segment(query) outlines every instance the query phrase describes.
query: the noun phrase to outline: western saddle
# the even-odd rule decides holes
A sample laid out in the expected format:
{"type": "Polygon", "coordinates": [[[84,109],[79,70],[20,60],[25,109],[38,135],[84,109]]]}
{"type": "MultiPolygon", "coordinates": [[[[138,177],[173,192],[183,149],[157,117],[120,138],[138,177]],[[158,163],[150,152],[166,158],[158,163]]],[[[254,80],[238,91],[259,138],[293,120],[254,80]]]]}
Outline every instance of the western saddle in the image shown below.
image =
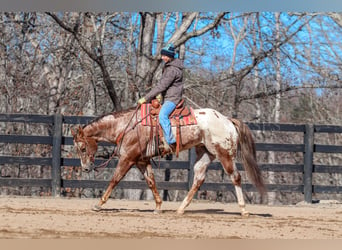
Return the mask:
{"type": "MultiPolygon", "coordinates": [[[[149,114],[148,121],[145,122],[145,125],[151,126],[151,130],[149,143],[147,147],[146,155],[151,156],[157,154],[164,156],[169,154],[175,152],[178,158],[179,154],[181,142],[180,127],[187,124],[184,120],[184,118],[189,117],[193,114],[191,108],[185,105],[184,99],[181,100],[177,105],[174,111],[170,114],[169,118],[172,126],[176,126],[176,146],[171,145],[171,150],[164,148],[163,144],[164,138],[162,129],[159,123],[159,113],[162,106],[158,99],[153,99],[150,104],[145,104],[149,106],[141,108],[149,109],[145,112],[149,114]]],[[[193,125],[196,123],[195,116],[191,119],[193,125]]]]}

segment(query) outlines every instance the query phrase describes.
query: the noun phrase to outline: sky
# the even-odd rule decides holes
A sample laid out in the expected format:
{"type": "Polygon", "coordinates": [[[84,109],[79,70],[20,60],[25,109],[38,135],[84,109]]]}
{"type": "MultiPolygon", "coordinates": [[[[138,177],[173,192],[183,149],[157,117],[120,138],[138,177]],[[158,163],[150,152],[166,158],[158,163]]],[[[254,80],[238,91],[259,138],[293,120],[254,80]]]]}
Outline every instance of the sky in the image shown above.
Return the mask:
{"type": "Polygon", "coordinates": [[[76,11],[149,11],[246,11],[300,11],[314,12],[321,11],[342,11],[342,1],[338,0],[289,0],[285,1],[267,0],[242,0],[238,1],[230,0],[174,0],[170,1],[140,0],[99,0],[95,1],[91,0],[61,0],[57,1],[35,0],[2,0],[0,6],[3,11],[76,11]]]}

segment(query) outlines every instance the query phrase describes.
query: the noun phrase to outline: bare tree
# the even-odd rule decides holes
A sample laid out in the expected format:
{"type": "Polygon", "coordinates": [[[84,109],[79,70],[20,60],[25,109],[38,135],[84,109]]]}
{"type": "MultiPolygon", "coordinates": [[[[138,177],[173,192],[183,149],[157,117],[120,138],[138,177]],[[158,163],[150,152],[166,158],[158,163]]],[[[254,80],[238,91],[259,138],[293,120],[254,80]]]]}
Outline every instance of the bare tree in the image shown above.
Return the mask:
{"type": "Polygon", "coordinates": [[[330,16],[341,28],[342,26],[342,14],[337,12],[329,12],[328,14],[327,12],[328,16],[330,16]]]}
{"type": "MultiPolygon", "coordinates": [[[[161,48],[167,43],[173,43],[176,48],[179,48],[192,38],[198,37],[217,27],[223,17],[224,17],[225,13],[219,13],[211,17],[209,17],[197,12],[192,12],[190,13],[139,13],[141,18],[141,24],[139,40],[138,55],[135,78],[140,94],[140,96],[145,94],[151,86],[153,81],[157,81],[156,75],[158,79],[159,74],[157,72],[158,68],[161,64],[160,53],[161,48]],[[207,18],[206,25],[200,28],[196,28],[195,24],[196,20],[202,18],[207,18]],[[177,21],[171,30],[166,28],[170,26],[170,22],[174,22],[175,18],[177,21]],[[172,33],[166,41],[166,33],[172,33]],[[152,48],[154,47],[156,52],[152,54],[152,48]],[[193,30],[189,29],[193,24],[193,30]],[[152,38],[156,36],[156,40],[152,38]]],[[[184,46],[180,54],[184,59],[185,55],[184,46]]]]}
{"type": "Polygon", "coordinates": [[[53,13],[47,12],[46,14],[52,17],[63,29],[72,34],[79,45],[82,49],[93,61],[97,63],[102,73],[103,81],[114,106],[114,109],[118,111],[123,109],[122,108],[120,101],[109,73],[105,58],[104,38],[106,30],[105,28],[109,20],[118,14],[116,13],[106,16],[102,19],[95,21],[95,16],[90,13],[79,13],[74,19],[69,22],[62,19],[57,15],[53,13]],[[88,26],[90,21],[94,28],[93,33],[87,34],[82,33],[84,26],[88,26]],[[89,43],[89,38],[91,40],[89,43]]]}
{"type": "MultiPolygon", "coordinates": [[[[281,108],[281,97],[280,93],[281,87],[281,55],[280,48],[277,48],[275,54],[275,70],[276,74],[275,85],[275,91],[276,89],[277,93],[275,96],[275,102],[272,114],[273,121],[276,123],[279,123],[279,119],[281,108]]],[[[278,42],[280,39],[280,13],[276,12],[274,17],[276,22],[275,29],[275,38],[278,42]]],[[[273,205],[276,203],[276,193],[274,192],[269,192],[267,193],[268,197],[268,204],[273,205]]],[[[267,156],[269,163],[275,163],[275,152],[271,151],[269,151],[267,155],[267,156]]],[[[268,173],[268,179],[270,184],[275,184],[275,173],[270,171],[268,173]]],[[[274,137],[273,133],[271,136],[274,137]]]]}

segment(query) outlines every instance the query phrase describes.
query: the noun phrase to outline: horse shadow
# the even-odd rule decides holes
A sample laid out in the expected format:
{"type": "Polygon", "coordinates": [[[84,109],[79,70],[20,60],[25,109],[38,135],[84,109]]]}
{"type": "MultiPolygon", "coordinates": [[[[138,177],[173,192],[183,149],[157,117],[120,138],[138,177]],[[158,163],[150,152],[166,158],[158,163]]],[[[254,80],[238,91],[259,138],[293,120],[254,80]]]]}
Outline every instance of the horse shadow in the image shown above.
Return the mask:
{"type": "MultiPolygon", "coordinates": [[[[232,212],[226,211],[223,209],[202,209],[200,210],[193,210],[185,211],[185,213],[194,214],[218,214],[236,216],[241,216],[241,213],[239,212],[232,212]]],[[[251,213],[250,211],[250,216],[262,217],[266,218],[268,217],[272,217],[272,215],[268,213],[251,213]]]]}
{"type": "MultiPolygon", "coordinates": [[[[241,212],[232,212],[226,211],[223,209],[210,209],[192,210],[190,209],[185,211],[184,216],[188,215],[207,214],[218,215],[218,214],[222,215],[237,216],[241,216],[241,212]]],[[[138,209],[118,208],[103,208],[99,211],[95,211],[98,213],[123,213],[121,212],[127,213],[131,213],[129,212],[136,213],[152,213],[155,211],[152,209],[138,209]]],[[[268,213],[250,213],[249,217],[250,216],[268,218],[273,217],[273,215],[268,213]]],[[[165,209],[159,214],[176,214],[176,210],[171,210],[165,209]]]]}

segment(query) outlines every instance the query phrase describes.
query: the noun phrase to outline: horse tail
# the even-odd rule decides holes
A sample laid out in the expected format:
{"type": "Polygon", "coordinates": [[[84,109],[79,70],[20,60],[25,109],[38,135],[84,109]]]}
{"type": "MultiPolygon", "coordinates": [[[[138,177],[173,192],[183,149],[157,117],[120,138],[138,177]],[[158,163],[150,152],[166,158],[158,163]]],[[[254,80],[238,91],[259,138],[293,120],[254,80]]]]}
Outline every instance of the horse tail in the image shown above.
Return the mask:
{"type": "Polygon", "coordinates": [[[256,154],[255,143],[251,132],[247,125],[238,119],[230,118],[230,120],[236,128],[239,136],[238,141],[238,158],[242,161],[243,165],[248,177],[255,186],[262,196],[266,191],[261,171],[257,163],[256,154]]]}

